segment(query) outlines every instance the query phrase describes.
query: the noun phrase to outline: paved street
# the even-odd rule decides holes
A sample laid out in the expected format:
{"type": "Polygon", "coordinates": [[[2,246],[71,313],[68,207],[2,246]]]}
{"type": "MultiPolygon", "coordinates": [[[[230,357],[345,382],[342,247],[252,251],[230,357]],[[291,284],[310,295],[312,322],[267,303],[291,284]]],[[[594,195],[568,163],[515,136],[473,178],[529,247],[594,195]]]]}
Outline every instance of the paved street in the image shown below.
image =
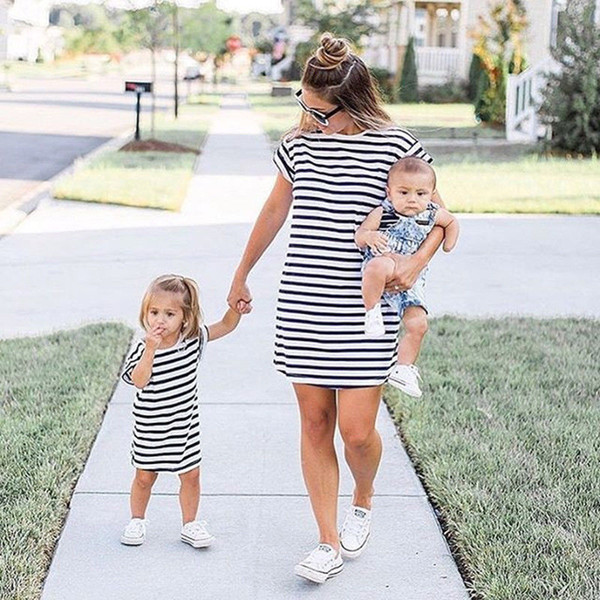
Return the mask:
{"type": "MultiPolygon", "coordinates": [[[[0,210],[71,164],[76,158],[89,152],[104,142],[135,125],[135,94],[124,94],[123,89],[123,76],[110,75],[86,80],[81,78],[24,80],[18,81],[14,92],[0,91],[0,210]]],[[[168,81],[162,79],[158,88],[157,105],[161,110],[171,105],[170,91],[171,87],[168,81]]],[[[144,97],[143,107],[146,112],[150,106],[149,99],[144,97]]]]}

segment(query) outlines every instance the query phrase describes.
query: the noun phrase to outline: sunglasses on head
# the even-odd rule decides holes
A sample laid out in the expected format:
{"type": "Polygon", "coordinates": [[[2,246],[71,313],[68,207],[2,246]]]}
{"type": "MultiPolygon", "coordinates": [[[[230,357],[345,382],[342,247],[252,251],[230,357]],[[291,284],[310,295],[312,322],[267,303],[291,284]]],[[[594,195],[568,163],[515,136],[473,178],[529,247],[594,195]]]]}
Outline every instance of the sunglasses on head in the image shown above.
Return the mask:
{"type": "Polygon", "coordinates": [[[295,98],[297,102],[304,112],[308,114],[316,121],[321,125],[325,126],[325,127],[329,125],[329,119],[335,114],[344,109],[340,105],[329,111],[324,113],[315,109],[311,108],[306,105],[302,99],[302,91],[300,88],[295,94],[295,98]]]}

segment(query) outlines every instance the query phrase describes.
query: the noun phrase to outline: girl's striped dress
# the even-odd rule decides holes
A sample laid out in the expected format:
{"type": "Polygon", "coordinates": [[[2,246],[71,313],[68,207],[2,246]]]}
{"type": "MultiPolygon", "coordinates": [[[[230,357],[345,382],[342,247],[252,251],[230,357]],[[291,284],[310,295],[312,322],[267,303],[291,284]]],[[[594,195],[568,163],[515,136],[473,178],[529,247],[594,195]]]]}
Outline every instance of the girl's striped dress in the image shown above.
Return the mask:
{"type": "MultiPolygon", "coordinates": [[[[202,327],[201,336],[179,341],[174,347],[156,350],[150,380],[143,389],[138,389],[133,406],[134,423],[131,453],[133,467],[155,472],[184,473],[198,466],[201,459],[199,405],[197,385],[197,371],[208,337],[207,327],[202,327]]],[[[126,360],[122,376],[125,382],[132,385],[131,374],[141,357],[145,347],[145,341],[139,340],[126,360]]]]}
{"type": "MultiPolygon", "coordinates": [[[[365,311],[361,294],[361,266],[363,258],[354,241],[354,234],[367,215],[385,199],[388,172],[392,164],[404,156],[415,156],[431,162],[432,158],[409,132],[397,127],[379,131],[367,130],[355,135],[331,134],[309,132],[295,138],[284,139],[274,153],[274,161],[281,173],[293,186],[290,238],[278,294],[276,317],[275,366],[292,381],[335,389],[376,386],[384,383],[394,363],[397,346],[399,318],[391,308],[382,303],[386,332],[383,338],[369,339],[364,336],[365,311]]],[[[383,216],[382,225],[391,224],[393,216],[383,216]]]]}

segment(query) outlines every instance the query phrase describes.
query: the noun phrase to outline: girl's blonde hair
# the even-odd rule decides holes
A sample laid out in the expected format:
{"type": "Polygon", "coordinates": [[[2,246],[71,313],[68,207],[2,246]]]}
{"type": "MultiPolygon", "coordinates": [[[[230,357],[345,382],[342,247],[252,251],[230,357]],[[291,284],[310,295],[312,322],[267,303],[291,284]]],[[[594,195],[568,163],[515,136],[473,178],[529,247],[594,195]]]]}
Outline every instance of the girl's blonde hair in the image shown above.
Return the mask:
{"type": "Polygon", "coordinates": [[[184,340],[200,336],[200,328],[204,321],[203,315],[199,301],[199,290],[195,281],[189,278],[173,274],[166,274],[158,277],[151,282],[143,297],[140,311],[139,320],[142,327],[146,330],[149,328],[147,317],[149,307],[153,294],[158,291],[162,291],[180,294],[182,298],[181,306],[184,314],[181,334],[184,340]]]}
{"type": "MultiPolygon", "coordinates": [[[[363,130],[369,129],[380,130],[386,129],[394,125],[391,118],[382,107],[382,100],[376,82],[361,58],[352,51],[350,42],[343,38],[336,38],[330,33],[324,33],[320,39],[320,45],[307,61],[304,68],[301,84],[303,88],[307,88],[324,100],[332,104],[341,106],[359,128],[363,130]]],[[[305,132],[315,130],[315,123],[310,115],[303,113],[298,125],[289,133],[289,137],[296,137],[305,132]]]]}

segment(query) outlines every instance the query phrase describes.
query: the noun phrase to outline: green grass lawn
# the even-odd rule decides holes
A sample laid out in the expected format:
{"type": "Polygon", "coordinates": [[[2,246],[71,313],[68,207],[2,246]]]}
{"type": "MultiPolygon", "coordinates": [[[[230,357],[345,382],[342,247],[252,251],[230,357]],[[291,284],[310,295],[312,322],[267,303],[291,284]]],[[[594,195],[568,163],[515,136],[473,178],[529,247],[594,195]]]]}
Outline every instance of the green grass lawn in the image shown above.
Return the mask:
{"type": "MultiPolygon", "coordinates": [[[[473,139],[473,134],[477,133],[477,140],[503,137],[503,132],[477,124],[471,104],[398,104],[386,106],[392,117],[419,138],[434,157],[440,193],[448,207],[455,212],[478,213],[569,214],[600,214],[600,159],[587,160],[541,157],[532,149],[522,145],[453,145],[452,139],[473,139]],[[428,147],[428,139],[448,139],[447,144],[428,147]]],[[[250,101],[270,139],[275,143],[299,118],[299,109],[292,98],[272,98],[264,94],[249,95],[250,101]]]]}
{"type": "MultiPolygon", "coordinates": [[[[197,155],[192,152],[181,153],[163,152],[114,152],[105,153],[85,164],[57,182],[53,192],[54,197],[58,199],[76,200],[172,210],[179,210],[184,200],[197,155]]],[[[156,129],[154,138],[162,141],[180,144],[200,151],[206,137],[210,118],[216,109],[215,105],[194,104],[181,106],[179,118],[175,121],[169,115],[157,114],[156,129]]],[[[141,127],[143,139],[150,139],[150,123],[146,118],[141,127]]]]}
{"type": "Polygon", "coordinates": [[[473,320],[443,318],[433,320],[419,362],[425,383],[423,399],[414,400],[388,387],[386,397],[412,458],[432,501],[442,515],[443,527],[479,600],[589,600],[600,598],[600,376],[597,364],[600,353],[600,321],[577,319],[536,320],[530,319],[473,320]]]}
{"type": "Polygon", "coordinates": [[[84,465],[101,422],[131,336],[131,329],[117,324],[87,326],[80,329],[42,337],[3,340],[0,349],[0,460],[3,469],[0,481],[0,599],[37,600],[66,516],[72,491],[84,465]]]}
{"type": "Polygon", "coordinates": [[[111,72],[119,71],[121,67],[116,62],[107,62],[100,57],[96,56],[80,56],[80,57],[55,61],[47,63],[32,63],[21,61],[6,61],[0,64],[0,72],[7,73],[11,82],[19,78],[36,79],[78,77],[84,77],[93,74],[104,74],[111,72]]]}

